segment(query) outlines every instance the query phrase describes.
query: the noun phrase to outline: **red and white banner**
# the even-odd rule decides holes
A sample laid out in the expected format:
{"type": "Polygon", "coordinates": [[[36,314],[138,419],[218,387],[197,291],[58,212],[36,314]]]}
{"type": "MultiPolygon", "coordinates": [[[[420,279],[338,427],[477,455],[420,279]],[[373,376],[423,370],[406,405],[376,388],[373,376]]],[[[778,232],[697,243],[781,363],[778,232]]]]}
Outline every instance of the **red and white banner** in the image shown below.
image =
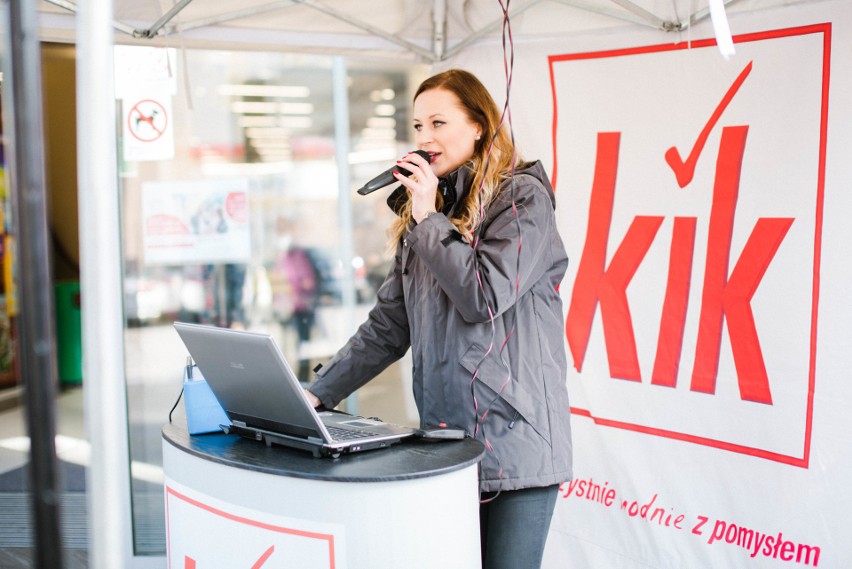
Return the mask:
{"type": "Polygon", "coordinates": [[[167,561],[169,569],[203,569],[211,567],[225,567],[239,569],[279,568],[284,569],[344,569],[346,565],[345,528],[340,525],[277,516],[220,501],[167,479],[165,486],[166,529],[167,537],[167,561]]]}
{"type": "MultiPolygon", "coordinates": [[[[849,481],[852,477],[851,387],[844,369],[852,333],[852,302],[849,298],[852,164],[847,155],[852,145],[852,8],[846,1],[818,3],[730,17],[737,55],[726,60],[720,55],[709,24],[665,44],[648,32],[630,31],[517,47],[511,100],[515,129],[526,157],[548,161],[558,201],[557,214],[572,264],[562,285],[575,457],[575,480],[563,485],[545,557],[545,567],[852,567],[849,481]],[[551,95],[551,113],[543,113],[543,93],[551,95]]],[[[472,69],[498,94],[504,81],[499,49],[492,45],[474,50],[452,64],[472,69]]]]}

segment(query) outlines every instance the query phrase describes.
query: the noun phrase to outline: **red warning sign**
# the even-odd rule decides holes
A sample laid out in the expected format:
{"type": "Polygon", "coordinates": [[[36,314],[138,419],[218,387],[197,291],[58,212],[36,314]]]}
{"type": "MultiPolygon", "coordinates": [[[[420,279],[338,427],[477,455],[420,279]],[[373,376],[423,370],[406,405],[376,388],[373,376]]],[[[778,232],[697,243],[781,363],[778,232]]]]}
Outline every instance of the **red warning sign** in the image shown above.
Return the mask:
{"type": "Polygon", "coordinates": [[[163,136],[167,129],[169,118],[164,106],[155,100],[149,99],[144,99],[134,104],[127,114],[127,125],[129,133],[135,138],[143,142],[152,142],[163,136]]]}

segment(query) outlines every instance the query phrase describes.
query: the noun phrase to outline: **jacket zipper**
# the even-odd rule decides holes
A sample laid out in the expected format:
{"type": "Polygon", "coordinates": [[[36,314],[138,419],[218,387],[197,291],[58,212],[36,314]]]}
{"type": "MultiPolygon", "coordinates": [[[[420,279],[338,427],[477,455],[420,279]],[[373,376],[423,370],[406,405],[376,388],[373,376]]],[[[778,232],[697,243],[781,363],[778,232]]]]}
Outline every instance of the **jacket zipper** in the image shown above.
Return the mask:
{"type": "Polygon", "coordinates": [[[511,429],[514,427],[516,421],[520,414],[516,409],[514,416],[508,424],[508,428],[511,429]]]}

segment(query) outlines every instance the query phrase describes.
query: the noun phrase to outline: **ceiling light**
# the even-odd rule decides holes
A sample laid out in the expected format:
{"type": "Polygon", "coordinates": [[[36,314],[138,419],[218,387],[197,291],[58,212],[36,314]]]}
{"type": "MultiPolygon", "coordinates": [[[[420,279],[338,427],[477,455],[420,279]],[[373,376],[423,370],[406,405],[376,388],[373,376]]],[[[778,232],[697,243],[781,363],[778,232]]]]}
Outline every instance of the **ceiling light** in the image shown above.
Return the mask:
{"type": "Polygon", "coordinates": [[[266,128],[258,127],[245,128],[245,136],[251,138],[259,138],[270,139],[277,138],[277,139],[290,137],[291,131],[287,129],[279,127],[270,127],[266,128]]]}
{"type": "Polygon", "coordinates": [[[277,125],[282,127],[304,129],[310,128],[314,125],[310,116],[284,116],[277,118],[277,125]]]}
{"type": "Polygon", "coordinates": [[[369,117],[366,122],[367,126],[370,128],[395,128],[396,124],[396,120],[391,117],[369,117]]]}
{"type": "Polygon", "coordinates": [[[391,104],[380,104],[375,106],[374,114],[380,116],[385,117],[394,116],[396,112],[396,107],[391,104]]]}
{"type": "Polygon", "coordinates": [[[292,115],[310,115],[314,110],[314,105],[310,103],[298,103],[286,102],[278,104],[278,109],[281,114],[292,115]]]}
{"type": "Polygon", "coordinates": [[[276,103],[264,102],[256,102],[236,101],[231,103],[230,108],[233,113],[240,114],[273,114],[277,112],[278,105],[276,103]]]}
{"type": "Polygon", "coordinates": [[[220,95],[229,96],[256,97],[279,97],[302,98],[310,96],[310,89],[305,86],[254,85],[246,84],[228,84],[220,86],[218,91],[220,95]]]}
{"type": "Polygon", "coordinates": [[[372,139],[396,139],[396,131],[393,129],[380,129],[366,128],[361,131],[362,137],[372,139]]]}
{"type": "Polygon", "coordinates": [[[375,102],[384,101],[389,101],[394,99],[396,95],[395,90],[388,88],[384,89],[372,91],[369,96],[371,101],[375,102]]]}
{"type": "Polygon", "coordinates": [[[275,116],[240,116],[237,121],[238,126],[243,128],[256,127],[274,127],[279,125],[279,119],[275,116]]]}

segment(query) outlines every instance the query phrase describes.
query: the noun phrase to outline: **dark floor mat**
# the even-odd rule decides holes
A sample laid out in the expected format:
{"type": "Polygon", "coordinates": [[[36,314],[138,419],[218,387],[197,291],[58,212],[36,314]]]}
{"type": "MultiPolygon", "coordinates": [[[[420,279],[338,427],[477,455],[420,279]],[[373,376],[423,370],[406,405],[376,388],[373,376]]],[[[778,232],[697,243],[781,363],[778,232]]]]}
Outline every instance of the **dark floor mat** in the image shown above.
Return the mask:
{"type": "MultiPolygon", "coordinates": [[[[85,467],[60,460],[58,463],[58,483],[61,491],[72,492],[85,492],[85,467]]],[[[0,492],[21,492],[30,490],[30,480],[29,463],[23,466],[0,475],[0,492]]]]}

